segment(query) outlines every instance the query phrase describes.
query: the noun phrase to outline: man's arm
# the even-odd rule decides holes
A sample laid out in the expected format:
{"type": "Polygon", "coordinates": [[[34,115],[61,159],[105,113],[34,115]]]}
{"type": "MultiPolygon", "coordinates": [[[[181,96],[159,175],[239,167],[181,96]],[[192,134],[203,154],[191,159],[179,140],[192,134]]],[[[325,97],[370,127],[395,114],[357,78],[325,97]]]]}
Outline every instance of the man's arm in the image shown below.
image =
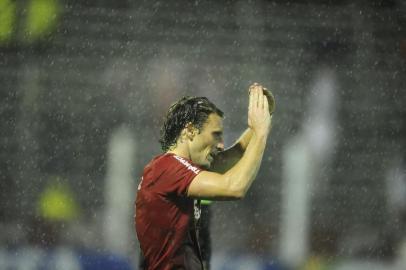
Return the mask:
{"type": "MultiPolygon", "coordinates": [[[[210,171],[220,173],[224,173],[228,170],[232,168],[242,157],[251,139],[253,132],[251,128],[247,128],[235,143],[229,148],[219,153],[215,158],[210,168],[210,171]]],[[[275,110],[275,100],[273,95],[271,91],[263,87],[256,83],[255,83],[249,88],[249,92],[255,87],[263,88],[261,89],[266,98],[268,102],[268,106],[270,115],[272,115],[275,110]]]]}
{"type": "Polygon", "coordinates": [[[210,171],[220,173],[224,173],[228,170],[232,168],[242,157],[251,139],[253,132],[251,128],[247,128],[236,142],[229,148],[223,151],[218,153],[213,162],[210,168],[210,171]]]}
{"type": "Polygon", "coordinates": [[[204,199],[219,200],[227,200],[240,199],[244,197],[251,184],[255,178],[260,166],[266,143],[266,137],[262,136],[256,136],[254,135],[249,144],[242,158],[237,162],[238,163],[225,173],[221,174],[213,172],[203,171],[196,176],[190,185],[188,191],[188,196],[204,199]]]}
{"type": "Polygon", "coordinates": [[[193,197],[211,199],[239,199],[244,197],[249,188],[256,176],[261,163],[271,125],[271,118],[268,109],[268,103],[263,93],[261,88],[255,88],[250,94],[250,103],[248,113],[248,124],[252,131],[252,135],[241,159],[230,169],[223,174],[212,172],[203,171],[194,178],[188,189],[188,196],[193,197]]]}

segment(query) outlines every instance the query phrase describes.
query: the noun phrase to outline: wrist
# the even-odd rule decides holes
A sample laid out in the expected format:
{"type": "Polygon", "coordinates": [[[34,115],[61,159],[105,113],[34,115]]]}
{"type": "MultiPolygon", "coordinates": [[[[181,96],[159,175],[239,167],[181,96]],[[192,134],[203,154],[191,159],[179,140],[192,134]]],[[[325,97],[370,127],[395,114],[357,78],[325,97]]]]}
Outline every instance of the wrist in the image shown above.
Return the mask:
{"type": "Polygon", "coordinates": [[[262,142],[262,140],[266,141],[269,133],[269,131],[265,131],[262,130],[258,131],[253,131],[253,138],[254,136],[257,140],[261,140],[262,142]]]}

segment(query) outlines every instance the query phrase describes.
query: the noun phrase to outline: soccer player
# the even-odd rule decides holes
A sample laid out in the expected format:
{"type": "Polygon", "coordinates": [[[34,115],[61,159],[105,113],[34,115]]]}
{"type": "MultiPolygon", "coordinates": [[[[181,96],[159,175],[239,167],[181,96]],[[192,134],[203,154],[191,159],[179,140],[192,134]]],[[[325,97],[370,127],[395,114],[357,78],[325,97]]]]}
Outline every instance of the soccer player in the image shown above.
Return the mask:
{"type": "Polygon", "coordinates": [[[200,199],[217,200],[237,200],[243,198],[257,175],[271,128],[271,114],[274,109],[274,101],[272,95],[259,84],[252,84],[249,93],[248,128],[241,136],[234,145],[224,151],[223,136],[223,112],[205,97],[184,97],[170,107],[161,131],[161,145],[164,153],[156,157],[144,168],[143,175],[139,184],[135,206],[135,225],[138,238],[144,258],[144,269],[172,270],[177,269],[204,269],[197,234],[198,221],[201,215],[200,204],[200,199]]]}

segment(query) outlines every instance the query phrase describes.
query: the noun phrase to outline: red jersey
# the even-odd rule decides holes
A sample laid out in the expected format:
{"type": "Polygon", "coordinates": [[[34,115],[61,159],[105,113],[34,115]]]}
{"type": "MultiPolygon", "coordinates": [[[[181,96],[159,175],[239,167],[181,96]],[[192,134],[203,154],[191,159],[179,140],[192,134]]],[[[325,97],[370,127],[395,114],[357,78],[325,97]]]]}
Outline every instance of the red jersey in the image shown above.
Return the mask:
{"type": "Polygon", "coordinates": [[[144,169],[143,175],[140,184],[139,183],[135,207],[135,225],[138,238],[142,252],[145,258],[146,269],[150,270],[155,269],[159,270],[186,269],[203,269],[200,249],[197,240],[196,224],[200,216],[200,202],[187,197],[187,191],[190,184],[194,178],[201,170],[198,166],[194,165],[191,161],[170,153],[166,153],[155,157],[144,169]]]}

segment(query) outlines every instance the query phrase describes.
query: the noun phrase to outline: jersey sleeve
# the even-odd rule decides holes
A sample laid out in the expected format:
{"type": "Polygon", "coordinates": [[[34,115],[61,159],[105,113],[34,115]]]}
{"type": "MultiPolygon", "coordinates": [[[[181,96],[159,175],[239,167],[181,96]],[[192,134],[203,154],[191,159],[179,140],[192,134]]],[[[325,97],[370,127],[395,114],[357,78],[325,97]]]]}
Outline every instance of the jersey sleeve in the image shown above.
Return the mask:
{"type": "Polygon", "coordinates": [[[195,176],[199,174],[202,170],[197,166],[192,164],[187,160],[178,156],[172,155],[167,157],[167,161],[165,163],[166,169],[161,182],[161,191],[167,194],[175,194],[178,196],[186,196],[188,188],[195,176]]]}

